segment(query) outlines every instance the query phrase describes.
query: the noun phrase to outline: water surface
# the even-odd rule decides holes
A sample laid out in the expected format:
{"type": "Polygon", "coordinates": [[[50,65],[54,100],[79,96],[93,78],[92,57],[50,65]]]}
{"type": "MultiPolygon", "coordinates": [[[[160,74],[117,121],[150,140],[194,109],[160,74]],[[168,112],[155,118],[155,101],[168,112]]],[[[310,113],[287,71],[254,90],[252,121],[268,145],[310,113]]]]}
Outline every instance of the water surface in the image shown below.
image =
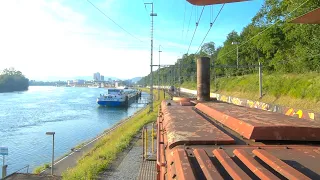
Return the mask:
{"type": "MultiPolygon", "coordinates": [[[[135,112],[145,105],[138,103],[134,103],[128,108],[111,108],[99,107],[96,103],[96,97],[100,94],[105,93],[105,89],[97,88],[83,88],[61,87],[43,87],[31,86],[28,91],[22,92],[4,93],[0,93],[0,146],[4,146],[9,148],[9,156],[5,157],[8,165],[8,173],[11,173],[29,164],[32,171],[34,167],[51,161],[52,143],[52,137],[45,135],[45,132],[50,131],[56,132],[55,139],[55,157],[61,156],[68,152],[73,147],[83,142],[96,136],[117,123],[120,120],[132,115],[135,112]]],[[[144,103],[147,96],[144,92],[142,98],[144,103]]],[[[0,162],[2,167],[2,156],[0,162]]]]}

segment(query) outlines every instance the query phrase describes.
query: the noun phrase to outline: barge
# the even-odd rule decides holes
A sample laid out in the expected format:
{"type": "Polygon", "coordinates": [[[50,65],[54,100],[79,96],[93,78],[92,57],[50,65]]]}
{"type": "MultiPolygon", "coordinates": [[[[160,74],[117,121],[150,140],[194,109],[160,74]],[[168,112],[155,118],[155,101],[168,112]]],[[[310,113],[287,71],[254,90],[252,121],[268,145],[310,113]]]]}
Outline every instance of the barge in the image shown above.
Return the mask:
{"type": "Polygon", "coordinates": [[[132,103],[138,99],[141,95],[141,91],[140,91],[133,89],[122,89],[114,88],[111,88],[107,89],[107,94],[100,94],[100,97],[97,98],[97,102],[100,106],[115,107],[127,107],[132,103]]]}

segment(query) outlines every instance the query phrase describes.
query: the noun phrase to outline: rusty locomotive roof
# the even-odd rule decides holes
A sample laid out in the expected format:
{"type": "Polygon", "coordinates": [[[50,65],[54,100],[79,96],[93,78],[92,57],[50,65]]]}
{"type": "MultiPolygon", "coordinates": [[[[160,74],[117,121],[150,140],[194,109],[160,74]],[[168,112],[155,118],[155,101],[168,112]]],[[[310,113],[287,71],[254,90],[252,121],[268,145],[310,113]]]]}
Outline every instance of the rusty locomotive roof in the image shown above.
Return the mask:
{"type": "Polygon", "coordinates": [[[282,145],[276,146],[254,146],[232,145],[226,145],[224,146],[178,146],[166,153],[167,159],[167,170],[164,179],[226,179],[319,179],[320,166],[318,165],[320,157],[320,153],[319,148],[312,146],[286,146],[282,145]]]}
{"type": "Polygon", "coordinates": [[[194,5],[202,6],[203,5],[210,5],[217,4],[232,3],[245,1],[249,1],[247,0],[186,0],[190,3],[194,5]]]}
{"type": "Polygon", "coordinates": [[[309,24],[320,24],[320,7],[316,9],[301,16],[296,18],[290,22],[294,23],[309,24]]]}
{"type": "Polygon", "coordinates": [[[282,141],[285,140],[299,140],[303,139],[307,140],[318,141],[320,123],[309,121],[260,110],[241,107],[224,103],[210,102],[203,103],[199,102],[196,106],[183,106],[184,103],[169,101],[163,101],[161,107],[158,119],[158,172],[158,179],[274,179],[320,179],[320,146],[316,145],[308,145],[300,144],[295,141],[282,141]],[[276,140],[275,143],[256,142],[257,137],[262,137],[268,140],[276,140]],[[289,127],[289,129],[277,129],[277,123],[281,127],[289,127]],[[304,138],[296,139],[297,134],[304,138]]]}
{"type": "Polygon", "coordinates": [[[297,118],[284,115],[279,113],[275,113],[267,111],[245,107],[232,105],[227,103],[208,102],[204,103],[197,103],[196,108],[218,121],[247,139],[260,140],[280,140],[303,141],[320,141],[320,122],[313,121],[309,120],[302,120],[297,118]]]}

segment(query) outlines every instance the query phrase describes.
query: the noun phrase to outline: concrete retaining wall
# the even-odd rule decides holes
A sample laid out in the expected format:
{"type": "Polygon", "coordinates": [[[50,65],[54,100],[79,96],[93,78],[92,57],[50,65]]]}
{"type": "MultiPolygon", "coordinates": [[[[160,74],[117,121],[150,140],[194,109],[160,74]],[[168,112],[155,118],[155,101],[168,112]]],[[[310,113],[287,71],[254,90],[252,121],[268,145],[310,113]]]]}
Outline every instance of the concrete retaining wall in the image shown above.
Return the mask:
{"type": "MultiPolygon", "coordinates": [[[[319,113],[315,113],[307,110],[302,110],[297,108],[293,108],[281,106],[280,105],[272,104],[256,101],[249,100],[230,96],[223,95],[215,93],[210,93],[210,97],[214,97],[218,100],[224,102],[230,103],[241,106],[260,109],[273,112],[281,113],[290,116],[292,116],[304,119],[313,120],[320,120],[320,115],[319,113]]],[[[193,94],[197,94],[197,90],[191,90],[183,88],[181,88],[181,92],[193,94]]]]}

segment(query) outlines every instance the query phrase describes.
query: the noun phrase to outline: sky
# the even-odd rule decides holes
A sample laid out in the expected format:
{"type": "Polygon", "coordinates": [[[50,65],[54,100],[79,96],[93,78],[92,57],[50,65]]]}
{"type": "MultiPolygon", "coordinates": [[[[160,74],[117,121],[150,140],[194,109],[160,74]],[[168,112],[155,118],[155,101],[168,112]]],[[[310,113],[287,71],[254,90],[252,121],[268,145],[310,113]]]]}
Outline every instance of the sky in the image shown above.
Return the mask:
{"type": "MultiPolygon", "coordinates": [[[[122,79],[145,76],[150,73],[151,50],[151,19],[150,15],[151,5],[144,6],[144,2],[153,2],[145,0],[89,0],[93,4],[115,22],[113,22],[96,9],[86,0],[0,0],[0,70],[12,67],[20,71],[28,78],[34,80],[60,80],[73,79],[78,76],[93,76],[93,72],[99,72],[107,77],[116,77],[122,79]]],[[[193,6],[185,0],[154,0],[154,13],[158,13],[154,18],[154,40],[153,61],[155,65],[159,63],[159,48],[161,44],[160,64],[173,64],[180,57],[187,52],[196,25],[196,21],[200,16],[203,6],[193,6]]],[[[263,0],[253,0],[251,1],[226,4],[213,26],[205,42],[213,41],[218,46],[222,45],[228,33],[233,30],[240,32],[248,24],[263,4],[263,0]]],[[[196,52],[209,28],[212,21],[216,16],[222,4],[205,7],[188,54],[196,52]]]]}

